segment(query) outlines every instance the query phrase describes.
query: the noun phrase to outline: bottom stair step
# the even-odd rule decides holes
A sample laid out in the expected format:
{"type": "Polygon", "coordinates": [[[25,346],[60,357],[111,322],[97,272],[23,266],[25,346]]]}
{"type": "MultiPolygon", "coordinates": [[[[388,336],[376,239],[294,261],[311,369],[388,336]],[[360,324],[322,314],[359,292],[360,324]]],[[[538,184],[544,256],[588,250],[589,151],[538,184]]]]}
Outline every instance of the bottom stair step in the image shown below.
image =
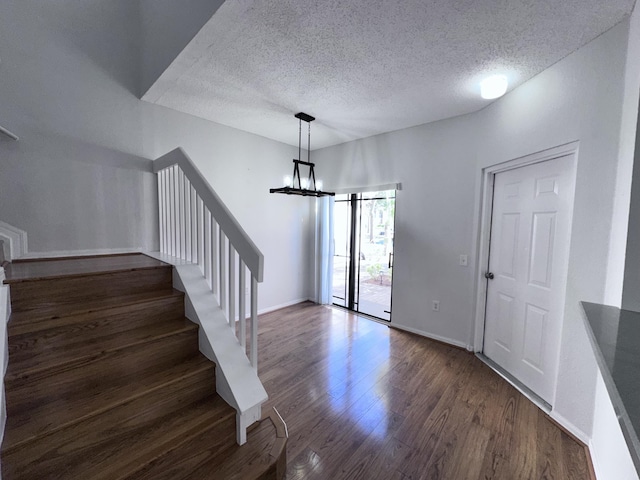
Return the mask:
{"type": "Polygon", "coordinates": [[[3,458],[14,449],[20,448],[38,438],[64,429],[97,415],[109,416],[111,411],[138,398],[142,398],[142,405],[154,406],[158,398],[165,394],[175,391],[183,397],[194,392],[199,395],[196,399],[203,398],[215,390],[215,365],[202,356],[198,356],[163,371],[147,375],[143,374],[135,381],[103,393],[96,398],[86,397],[66,398],[60,397],[51,402],[31,405],[26,398],[24,403],[9,403],[7,427],[3,444],[3,458]]]}
{"type": "Polygon", "coordinates": [[[132,397],[160,388],[168,382],[208,371],[211,381],[205,382],[211,391],[215,391],[214,365],[197,352],[196,336],[189,332],[164,339],[145,348],[134,348],[110,353],[103,362],[90,362],[75,370],[72,376],[69,372],[15,381],[5,381],[6,390],[7,426],[3,443],[3,453],[35,435],[40,435],[65,424],[110,408],[132,397]]]}
{"type": "Polygon", "coordinates": [[[271,411],[249,429],[246,445],[241,446],[229,441],[224,442],[216,429],[207,430],[165,455],[159,458],[131,476],[128,480],[186,480],[205,479],[228,480],[283,480],[286,467],[286,434],[284,424],[279,416],[271,411]]]}
{"type": "Polygon", "coordinates": [[[121,330],[112,332],[104,332],[104,324],[94,323],[67,326],[63,328],[46,330],[33,334],[13,335],[9,330],[9,352],[10,364],[9,375],[19,372],[23,375],[45,370],[51,371],[58,365],[63,365],[69,362],[78,361],[83,358],[91,358],[99,352],[105,352],[119,349],[128,344],[134,344],[142,342],[174,332],[181,328],[193,327],[194,323],[171,314],[168,319],[162,318],[155,318],[155,323],[139,326],[127,316],[123,316],[129,325],[121,330]]]}
{"type": "MultiPolygon", "coordinates": [[[[145,411],[144,406],[131,404],[131,413],[119,409],[117,415],[102,415],[53,436],[51,444],[46,437],[27,449],[20,449],[3,456],[3,480],[32,479],[69,480],[73,479],[114,480],[129,478],[131,474],[200,434],[203,430],[235,432],[235,411],[217,395],[193,404],[176,405],[176,410],[170,414],[156,419],[153,410],[145,411]]],[[[171,402],[171,398],[164,401],[171,402]]]]}

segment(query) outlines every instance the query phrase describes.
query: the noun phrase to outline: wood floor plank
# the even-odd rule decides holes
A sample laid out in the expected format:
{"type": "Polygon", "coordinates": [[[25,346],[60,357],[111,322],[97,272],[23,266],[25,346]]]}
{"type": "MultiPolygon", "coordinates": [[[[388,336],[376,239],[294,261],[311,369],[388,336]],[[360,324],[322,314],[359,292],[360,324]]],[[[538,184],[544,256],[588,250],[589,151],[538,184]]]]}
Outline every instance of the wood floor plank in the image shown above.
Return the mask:
{"type": "Polygon", "coordinates": [[[536,478],[551,480],[561,480],[564,476],[563,468],[560,460],[562,451],[561,438],[562,432],[553,424],[548,419],[544,413],[539,411],[538,416],[537,434],[538,434],[537,442],[540,447],[540,455],[538,455],[536,478]]]}
{"type": "Polygon", "coordinates": [[[511,474],[509,459],[511,454],[514,423],[515,423],[516,409],[518,399],[516,390],[510,387],[506,388],[506,383],[501,395],[497,393],[496,397],[497,403],[492,411],[494,429],[492,430],[488,445],[478,479],[486,480],[495,479],[509,479],[511,474]]]}
{"type": "MultiPolygon", "coordinates": [[[[479,478],[490,437],[490,430],[476,423],[471,422],[459,443],[454,449],[449,462],[441,478],[446,479],[475,479],[479,478]]],[[[421,478],[431,478],[426,475],[421,478]]]]}
{"type": "MultiPolygon", "coordinates": [[[[425,380],[425,388],[414,403],[398,433],[398,438],[411,445],[420,445],[424,449],[425,435],[432,437],[433,430],[440,431],[446,425],[451,410],[468,381],[472,365],[468,356],[461,357],[461,361],[453,365],[448,369],[440,369],[436,377],[425,380]]],[[[429,446],[434,446],[433,442],[438,438],[427,440],[429,446]]]]}
{"type": "Polygon", "coordinates": [[[436,405],[422,424],[416,421],[420,416],[420,411],[415,411],[407,418],[410,422],[412,418],[418,427],[415,436],[405,438],[406,434],[401,429],[397,434],[402,440],[406,440],[413,448],[418,450],[419,454],[414,462],[399,469],[410,479],[429,478],[443,478],[443,472],[449,465],[454,452],[469,426],[473,417],[473,409],[464,402],[456,400],[465,382],[461,380],[448,386],[436,405]]]}
{"type": "Polygon", "coordinates": [[[527,400],[523,395],[518,396],[514,427],[511,444],[512,452],[509,459],[510,463],[513,467],[512,472],[515,478],[534,478],[538,469],[538,462],[542,446],[537,443],[538,436],[537,434],[539,409],[531,402],[527,400]]]}
{"type": "MultiPolygon", "coordinates": [[[[440,480],[457,477],[448,476],[449,472],[455,471],[458,466],[460,455],[464,454],[463,449],[470,428],[473,428],[472,420],[473,416],[473,409],[468,406],[465,402],[453,401],[449,410],[449,414],[438,437],[436,446],[432,454],[428,457],[428,461],[416,471],[413,471],[411,475],[406,475],[410,478],[414,478],[434,480],[440,480]]],[[[470,468],[469,463],[466,468],[470,468]]]]}
{"type": "Polygon", "coordinates": [[[505,480],[549,478],[584,480],[587,464],[584,448],[551,423],[543,423],[540,410],[475,357],[461,350],[379,324],[339,309],[305,303],[260,316],[260,374],[270,397],[268,404],[276,405],[288,425],[290,461],[286,479],[329,479],[360,478],[370,480],[444,479],[449,480],[505,480]],[[379,432],[388,424],[394,424],[394,430],[379,438],[379,432]]]}
{"type": "Polygon", "coordinates": [[[374,462],[365,474],[370,476],[371,480],[384,480],[397,477],[406,478],[400,471],[403,466],[413,461],[413,456],[417,454],[417,451],[398,439],[394,436],[390,436],[380,450],[374,462]]]}
{"type": "Polygon", "coordinates": [[[289,480],[304,480],[321,479],[326,477],[322,468],[322,463],[319,455],[309,447],[306,447],[299,455],[289,462],[285,477],[289,480]]]}
{"type": "Polygon", "coordinates": [[[349,459],[375,430],[384,419],[380,413],[378,405],[371,403],[368,409],[364,408],[349,419],[348,423],[341,423],[340,427],[326,430],[320,435],[312,439],[310,446],[319,456],[323,464],[323,470],[328,478],[340,478],[339,469],[349,459]]]}
{"type": "Polygon", "coordinates": [[[595,475],[590,472],[589,466],[584,460],[585,454],[584,447],[580,445],[572,438],[564,432],[560,433],[561,440],[563,476],[562,478],[574,478],[595,479],[595,475]]]}
{"type": "Polygon", "coordinates": [[[405,419],[396,413],[387,420],[380,422],[359,448],[355,450],[335,475],[340,478],[353,479],[368,478],[375,462],[380,454],[387,445],[388,438],[392,438],[398,427],[405,419]]]}

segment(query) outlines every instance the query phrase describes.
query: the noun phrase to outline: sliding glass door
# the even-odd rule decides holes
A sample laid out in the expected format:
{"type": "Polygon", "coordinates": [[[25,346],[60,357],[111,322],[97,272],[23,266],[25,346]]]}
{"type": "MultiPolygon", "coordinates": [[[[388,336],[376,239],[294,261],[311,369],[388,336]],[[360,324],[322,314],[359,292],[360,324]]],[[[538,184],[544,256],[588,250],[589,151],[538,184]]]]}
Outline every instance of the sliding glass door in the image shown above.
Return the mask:
{"type": "Polygon", "coordinates": [[[351,208],[349,202],[344,200],[341,195],[337,195],[333,210],[334,232],[333,280],[332,278],[333,290],[333,303],[337,305],[349,308],[348,293],[350,273],[351,253],[351,220],[352,222],[351,208]]]}
{"type": "Polygon", "coordinates": [[[395,210],[395,191],[390,191],[337,195],[334,207],[334,246],[333,269],[333,303],[384,320],[390,320],[393,261],[394,222],[395,210]]]}

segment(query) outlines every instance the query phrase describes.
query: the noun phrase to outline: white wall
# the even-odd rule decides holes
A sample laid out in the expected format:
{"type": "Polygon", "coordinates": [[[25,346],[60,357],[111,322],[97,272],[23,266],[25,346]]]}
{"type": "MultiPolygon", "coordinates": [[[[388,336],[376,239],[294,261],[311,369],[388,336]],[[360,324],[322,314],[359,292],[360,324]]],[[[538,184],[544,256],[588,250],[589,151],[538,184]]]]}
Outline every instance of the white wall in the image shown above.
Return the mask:
{"type": "Polygon", "coordinates": [[[9,287],[3,284],[5,277],[4,269],[0,265],[0,357],[2,372],[2,382],[0,385],[0,444],[4,435],[7,415],[6,414],[6,407],[4,385],[4,378],[8,364],[7,325],[11,311],[10,304],[9,287]]]}
{"type": "Polygon", "coordinates": [[[396,211],[392,324],[464,346],[469,343],[473,302],[472,268],[458,266],[460,254],[471,254],[475,195],[477,129],[471,116],[463,116],[448,120],[398,131],[319,150],[314,155],[319,174],[330,188],[376,185],[400,181],[403,189],[397,192],[396,211]],[[440,312],[432,312],[431,305],[433,300],[440,300],[440,312]]]}
{"type": "Polygon", "coordinates": [[[554,410],[588,436],[591,432],[597,367],[584,328],[578,302],[582,300],[600,303],[605,299],[610,237],[616,180],[628,22],[624,22],[534,78],[480,113],[478,119],[484,130],[479,148],[479,167],[489,165],[576,140],[580,141],[577,170],[576,186],[562,344],[554,410]]]}
{"type": "MultiPolygon", "coordinates": [[[[640,85],[640,13],[636,10],[632,17],[568,57],[479,114],[485,132],[479,152],[479,165],[484,166],[574,140],[580,141],[568,281],[557,393],[552,415],[569,427],[582,438],[592,438],[591,449],[599,479],[637,478],[630,456],[608,398],[589,342],[586,336],[578,302],[582,300],[621,306],[623,283],[627,303],[631,303],[630,295],[640,299],[639,223],[629,225],[629,245],[626,238],[630,204],[631,174],[633,170],[640,85]],[[635,282],[628,281],[630,264],[635,270],[635,282]]],[[[635,212],[635,216],[640,215],[640,200],[636,199],[635,212]]]]}
{"type": "MultiPolygon", "coordinates": [[[[628,176],[629,181],[633,178],[632,189],[630,203],[627,241],[625,253],[624,286],[622,300],[622,308],[635,311],[640,311],[640,148],[636,148],[636,160],[633,165],[632,174],[628,176]]],[[[640,133],[639,131],[636,145],[640,147],[640,133]]]]}
{"type": "Polygon", "coordinates": [[[259,308],[263,309],[309,297],[306,264],[308,254],[308,200],[268,195],[268,188],[281,184],[283,172],[288,172],[296,148],[140,101],[134,94],[140,85],[141,30],[138,3],[127,0],[45,1],[3,0],[0,4],[0,123],[21,136],[20,142],[0,140],[0,219],[28,232],[31,252],[157,248],[157,193],[150,160],[182,145],[265,255],[265,281],[260,290],[259,308]]]}
{"type": "Polygon", "coordinates": [[[590,449],[597,480],[638,480],[638,475],[630,455],[614,408],[601,375],[598,372],[596,384],[595,411],[592,440],[590,444],[590,449]]]}
{"type": "Polygon", "coordinates": [[[310,254],[309,198],[270,194],[268,188],[281,186],[283,175],[290,172],[292,158],[297,157],[297,148],[234,129],[225,127],[161,107],[143,103],[141,107],[147,126],[152,129],[153,135],[145,135],[144,149],[148,157],[155,158],[181,145],[264,255],[264,283],[260,285],[259,309],[263,310],[307,299],[309,295],[310,280],[307,269],[307,260],[310,254]]]}
{"type": "Polygon", "coordinates": [[[141,20],[141,83],[140,94],[144,94],[184,48],[201,28],[212,16],[225,0],[139,0],[139,4],[141,20]]]}
{"type": "Polygon", "coordinates": [[[640,151],[637,147],[640,142],[640,137],[637,133],[638,117],[638,107],[640,96],[640,33],[640,9],[635,8],[630,17],[622,113],[616,191],[610,248],[608,279],[605,304],[619,305],[622,301],[623,308],[629,308],[625,303],[625,298],[636,302],[636,309],[640,310],[640,219],[630,220],[630,210],[640,217],[640,186],[637,180],[634,188],[638,189],[635,207],[630,208],[633,169],[640,167],[640,162],[635,162],[635,158],[640,155],[640,151]],[[626,277],[626,272],[634,270],[633,280],[626,277]],[[627,258],[631,261],[628,268],[626,262],[627,258]]]}
{"type": "MultiPolygon", "coordinates": [[[[610,296],[620,298],[622,281],[608,282],[609,251],[615,195],[629,188],[617,180],[627,41],[629,23],[625,21],[479,112],[445,121],[421,126],[321,150],[315,154],[319,170],[331,172],[326,183],[331,188],[401,181],[407,188],[397,196],[396,267],[394,272],[393,323],[416,330],[426,335],[450,339],[452,343],[465,344],[470,342],[473,317],[474,269],[457,266],[458,254],[474,254],[477,245],[474,233],[478,221],[481,168],[578,140],[579,144],[577,180],[558,390],[553,413],[583,439],[589,439],[592,430],[597,366],[583,326],[578,304],[579,300],[603,302],[608,287],[615,291],[610,296]],[[441,311],[437,314],[430,310],[431,299],[441,299],[441,311]]],[[[616,205],[624,221],[624,201],[616,205]]],[[[617,248],[624,248],[624,238],[617,237],[617,248]]],[[[477,259],[469,257],[469,265],[475,265],[477,259]]]]}
{"type": "Polygon", "coordinates": [[[138,53],[130,32],[137,19],[137,9],[122,0],[108,5],[103,2],[21,2],[12,0],[0,2],[0,122],[22,138],[19,142],[0,140],[0,219],[28,232],[32,252],[70,250],[147,247],[153,245],[152,227],[155,221],[152,199],[155,195],[149,160],[141,158],[140,119],[128,87],[137,85],[137,73],[131,68],[138,53]]]}
{"type": "MultiPolygon", "coordinates": [[[[635,8],[630,20],[630,31],[629,35],[623,123],[623,136],[621,140],[621,148],[625,148],[625,157],[628,161],[624,163],[621,158],[621,167],[618,172],[618,179],[626,185],[631,182],[632,174],[634,178],[630,201],[628,196],[624,199],[626,204],[631,203],[629,215],[624,273],[624,287],[622,299],[622,308],[640,311],[640,147],[640,132],[637,132],[639,86],[640,82],[640,37],[640,9],[635,8]]],[[[623,216],[626,212],[620,209],[618,214],[623,216]]]]}

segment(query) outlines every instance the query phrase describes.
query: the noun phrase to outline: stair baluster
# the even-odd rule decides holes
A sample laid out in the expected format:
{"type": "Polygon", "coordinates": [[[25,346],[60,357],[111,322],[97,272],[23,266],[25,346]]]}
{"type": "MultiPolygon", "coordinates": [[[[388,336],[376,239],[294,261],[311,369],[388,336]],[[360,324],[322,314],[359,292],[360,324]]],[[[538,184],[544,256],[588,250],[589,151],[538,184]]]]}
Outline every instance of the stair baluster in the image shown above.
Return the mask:
{"type": "Polygon", "coordinates": [[[220,306],[232,326],[239,321],[239,329],[234,328],[240,344],[244,348],[253,368],[257,370],[257,284],[263,280],[263,256],[227,208],[211,188],[197,168],[181,149],[177,149],[153,162],[158,176],[160,246],[162,253],[198,264],[220,306]],[[251,291],[249,298],[250,306],[246,308],[246,268],[249,272],[251,291]],[[245,318],[247,310],[250,314],[249,333],[247,338],[247,323],[245,318]]]}

